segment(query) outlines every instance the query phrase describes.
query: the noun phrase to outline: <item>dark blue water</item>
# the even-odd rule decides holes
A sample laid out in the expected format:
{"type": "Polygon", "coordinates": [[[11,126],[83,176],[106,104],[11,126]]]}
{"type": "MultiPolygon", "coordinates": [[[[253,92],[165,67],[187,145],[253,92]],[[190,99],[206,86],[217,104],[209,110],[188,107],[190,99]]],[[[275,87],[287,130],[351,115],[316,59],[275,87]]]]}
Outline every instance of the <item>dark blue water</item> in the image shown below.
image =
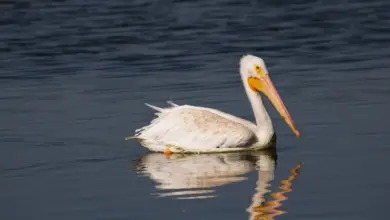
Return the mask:
{"type": "Polygon", "coordinates": [[[0,219],[254,219],[273,216],[278,219],[388,219],[390,132],[388,115],[390,111],[390,2],[385,0],[367,1],[264,1],[244,0],[188,1],[137,0],[90,1],[63,0],[59,1],[1,1],[0,9],[0,219]],[[278,136],[276,152],[261,152],[250,154],[231,154],[179,156],[169,159],[160,154],[151,154],[135,142],[123,140],[153,119],[153,111],[144,106],[144,102],[162,106],[169,98],[178,103],[212,107],[253,121],[253,115],[241,84],[238,68],[239,57],[249,52],[264,59],[275,85],[302,133],[302,137],[297,139],[271,105],[266,102],[278,136]]]}

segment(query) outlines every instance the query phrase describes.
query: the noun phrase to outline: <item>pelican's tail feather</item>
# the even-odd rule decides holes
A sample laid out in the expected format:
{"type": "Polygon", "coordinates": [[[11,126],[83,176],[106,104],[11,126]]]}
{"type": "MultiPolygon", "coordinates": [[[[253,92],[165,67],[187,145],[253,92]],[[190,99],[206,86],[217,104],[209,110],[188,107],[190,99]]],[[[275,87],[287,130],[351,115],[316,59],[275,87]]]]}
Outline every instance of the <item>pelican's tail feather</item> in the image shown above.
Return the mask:
{"type": "Polygon", "coordinates": [[[167,104],[171,105],[173,107],[177,107],[180,106],[176,104],[171,101],[167,101],[167,104]]]}
{"type": "Polygon", "coordinates": [[[146,103],[145,104],[145,105],[159,112],[163,112],[164,110],[164,108],[162,108],[146,103]]]}
{"type": "Polygon", "coordinates": [[[124,140],[136,139],[138,137],[134,136],[129,136],[124,138],[126,139],[124,140]]]}

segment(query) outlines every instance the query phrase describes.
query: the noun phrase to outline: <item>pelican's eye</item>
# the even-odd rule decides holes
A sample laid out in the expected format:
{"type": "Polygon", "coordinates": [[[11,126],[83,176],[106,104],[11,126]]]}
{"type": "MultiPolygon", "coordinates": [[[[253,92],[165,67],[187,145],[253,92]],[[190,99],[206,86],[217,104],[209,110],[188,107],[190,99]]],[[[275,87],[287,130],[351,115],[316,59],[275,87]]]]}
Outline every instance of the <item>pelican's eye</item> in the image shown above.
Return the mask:
{"type": "Polygon", "coordinates": [[[262,69],[259,65],[255,65],[255,69],[256,73],[260,75],[262,77],[266,76],[265,75],[262,69]]]}

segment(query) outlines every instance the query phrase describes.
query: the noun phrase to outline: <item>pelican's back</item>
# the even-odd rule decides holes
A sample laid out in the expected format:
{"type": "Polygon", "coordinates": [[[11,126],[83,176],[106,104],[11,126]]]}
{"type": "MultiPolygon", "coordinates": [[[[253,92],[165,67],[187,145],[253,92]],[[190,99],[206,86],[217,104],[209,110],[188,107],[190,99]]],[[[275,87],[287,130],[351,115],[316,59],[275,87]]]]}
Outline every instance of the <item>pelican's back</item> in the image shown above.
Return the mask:
{"type": "Polygon", "coordinates": [[[136,131],[136,138],[140,140],[143,145],[153,151],[158,151],[163,152],[167,146],[173,146],[181,149],[185,151],[196,152],[209,152],[222,150],[226,148],[238,148],[249,147],[258,141],[255,132],[255,125],[247,121],[225,113],[212,109],[185,105],[162,109],[158,108],[154,108],[160,111],[157,115],[158,117],[153,120],[150,125],[144,127],[136,131]]]}

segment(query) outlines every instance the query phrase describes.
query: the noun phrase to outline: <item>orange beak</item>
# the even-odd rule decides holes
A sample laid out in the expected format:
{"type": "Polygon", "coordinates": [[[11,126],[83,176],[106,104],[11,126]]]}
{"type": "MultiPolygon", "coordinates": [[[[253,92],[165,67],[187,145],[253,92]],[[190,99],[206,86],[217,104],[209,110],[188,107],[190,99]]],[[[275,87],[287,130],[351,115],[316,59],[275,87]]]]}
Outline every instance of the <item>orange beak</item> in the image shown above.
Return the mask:
{"type": "Polygon", "coordinates": [[[271,80],[267,73],[262,78],[258,78],[252,77],[248,78],[248,82],[252,90],[256,92],[261,92],[267,96],[280,114],[298,138],[299,136],[300,138],[300,133],[296,127],[289,113],[280,97],[271,80]]]}

